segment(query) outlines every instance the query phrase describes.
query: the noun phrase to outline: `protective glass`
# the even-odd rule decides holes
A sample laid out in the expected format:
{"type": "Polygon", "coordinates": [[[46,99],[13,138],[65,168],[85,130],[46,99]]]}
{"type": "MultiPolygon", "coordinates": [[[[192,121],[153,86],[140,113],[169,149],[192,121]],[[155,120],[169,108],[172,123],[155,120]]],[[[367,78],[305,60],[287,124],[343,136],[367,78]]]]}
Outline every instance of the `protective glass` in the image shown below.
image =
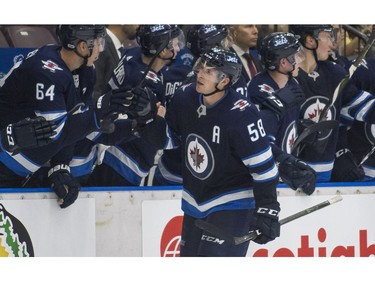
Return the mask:
{"type": "Polygon", "coordinates": [[[180,32],[178,36],[170,40],[167,47],[170,50],[174,49],[174,50],[178,49],[180,50],[184,48],[185,46],[185,38],[184,34],[181,29],[180,32]]]}
{"type": "Polygon", "coordinates": [[[303,47],[299,47],[299,48],[296,53],[293,54],[287,57],[288,62],[293,65],[297,64],[301,64],[305,59],[305,53],[303,47]]]}
{"type": "Polygon", "coordinates": [[[206,81],[211,82],[216,85],[218,83],[222,81],[227,75],[221,71],[215,68],[217,67],[213,66],[212,66],[205,61],[201,58],[199,58],[193,67],[193,70],[197,77],[201,77],[206,81]]]}
{"type": "Polygon", "coordinates": [[[97,41],[99,48],[99,52],[103,52],[105,48],[105,37],[100,37],[95,40],[97,41]]]}
{"type": "Polygon", "coordinates": [[[336,41],[334,32],[332,31],[321,31],[320,33],[319,31],[318,37],[319,41],[320,41],[324,42],[329,43],[329,42],[333,44],[336,41]]]}

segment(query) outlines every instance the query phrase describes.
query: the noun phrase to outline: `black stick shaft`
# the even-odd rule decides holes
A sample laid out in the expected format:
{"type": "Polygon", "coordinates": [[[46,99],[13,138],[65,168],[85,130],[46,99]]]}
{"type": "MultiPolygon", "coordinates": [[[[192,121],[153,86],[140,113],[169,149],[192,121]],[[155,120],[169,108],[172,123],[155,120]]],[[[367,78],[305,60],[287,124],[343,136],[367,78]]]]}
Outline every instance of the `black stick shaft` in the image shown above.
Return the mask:
{"type": "MultiPolygon", "coordinates": [[[[237,245],[245,242],[250,240],[254,240],[257,236],[261,234],[258,230],[254,230],[243,236],[237,237],[230,234],[225,230],[218,227],[206,221],[202,220],[196,220],[195,225],[199,228],[210,233],[231,243],[237,245]]],[[[341,195],[337,195],[337,196],[313,206],[296,213],[285,218],[280,220],[280,225],[282,225],[306,215],[338,202],[343,199],[341,195]]]]}

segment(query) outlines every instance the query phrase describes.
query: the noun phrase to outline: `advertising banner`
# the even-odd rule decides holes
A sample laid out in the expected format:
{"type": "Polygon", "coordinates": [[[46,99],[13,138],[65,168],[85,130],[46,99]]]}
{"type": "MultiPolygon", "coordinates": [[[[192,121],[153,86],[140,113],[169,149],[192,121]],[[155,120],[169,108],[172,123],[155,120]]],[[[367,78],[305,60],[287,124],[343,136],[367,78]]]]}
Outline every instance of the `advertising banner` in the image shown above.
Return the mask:
{"type": "MultiPolygon", "coordinates": [[[[357,195],[343,195],[343,200],[337,203],[299,218],[286,224],[281,227],[281,236],[275,240],[265,245],[259,245],[251,242],[246,256],[267,257],[336,257],[340,256],[353,257],[362,257],[375,256],[375,221],[371,218],[371,214],[375,213],[375,194],[359,194],[357,195]]],[[[166,257],[179,256],[179,245],[182,222],[182,212],[180,208],[180,200],[166,200],[162,201],[144,201],[142,205],[143,237],[143,256],[152,257],[159,256],[166,257]]],[[[284,196],[279,198],[281,207],[280,218],[284,218],[321,202],[332,198],[332,196],[284,196]]]]}
{"type": "Polygon", "coordinates": [[[85,198],[79,199],[71,206],[65,209],[61,209],[56,202],[56,199],[9,200],[0,200],[0,257],[92,257],[96,255],[95,214],[95,198],[85,198]]]}

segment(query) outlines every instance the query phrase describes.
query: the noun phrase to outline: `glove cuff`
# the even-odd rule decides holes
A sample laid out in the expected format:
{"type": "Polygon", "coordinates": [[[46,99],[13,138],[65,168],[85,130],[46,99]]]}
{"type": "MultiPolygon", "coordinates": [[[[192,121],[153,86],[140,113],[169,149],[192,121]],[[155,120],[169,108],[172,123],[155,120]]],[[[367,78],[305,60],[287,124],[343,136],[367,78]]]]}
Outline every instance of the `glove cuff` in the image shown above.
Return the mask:
{"type": "Polygon", "coordinates": [[[53,173],[57,172],[61,172],[70,173],[70,167],[68,165],[64,164],[60,164],[58,165],[57,165],[52,168],[48,171],[48,177],[50,177],[53,173]]]}

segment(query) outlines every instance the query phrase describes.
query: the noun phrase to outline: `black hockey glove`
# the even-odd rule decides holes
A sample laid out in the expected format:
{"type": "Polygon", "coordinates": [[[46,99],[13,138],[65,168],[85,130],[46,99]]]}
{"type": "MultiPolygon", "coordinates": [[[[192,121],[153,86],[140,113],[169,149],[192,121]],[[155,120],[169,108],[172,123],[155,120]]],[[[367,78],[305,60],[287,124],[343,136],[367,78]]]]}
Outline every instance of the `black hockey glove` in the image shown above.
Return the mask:
{"type": "Polygon", "coordinates": [[[297,106],[301,105],[305,98],[305,96],[300,86],[298,85],[290,85],[292,86],[287,86],[275,92],[274,95],[275,96],[281,101],[286,108],[287,109],[291,107],[297,106]]]}
{"type": "Polygon", "coordinates": [[[64,164],[60,164],[62,165],[57,165],[49,170],[48,175],[48,181],[52,189],[56,194],[59,198],[58,202],[61,208],[65,208],[69,206],[74,203],[78,196],[80,189],[80,185],[76,179],[71,175],[69,166],[64,164]]]}
{"type": "Polygon", "coordinates": [[[254,212],[254,223],[250,226],[251,230],[256,230],[258,235],[253,241],[258,244],[265,244],[271,241],[280,236],[280,224],[278,218],[280,210],[279,202],[275,201],[271,201],[258,204],[257,203],[257,207],[254,212]]]}
{"type": "Polygon", "coordinates": [[[364,179],[365,174],[362,166],[357,165],[352,154],[350,150],[345,148],[336,152],[335,160],[334,165],[331,176],[331,182],[352,182],[364,179]]]}
{"type": "Polygon", "coordinates": [[[297,188],[301,188],[305,194],[310,195],[315,191],[316,181],[316,172],[308,165],[302,161],[290,154],[284,153],[277,157],[276,160],[279,164],[278,165],[279,174],[281,178],[288,186],[294,190],[297,190],[297,188]]]}
{"type": "Polygon", "coordinates": [[[157,107],[157,99],[155,95],[152,90],[147,87],[141,88],[142,87],[137,87],[132,89],[128,92],[130,98],[127,104],[123,104],[128,108],[129,113],[137,122],[138,126],[142,126],[152,122],[156,119],[157,113],[158,112],[157,107]]]}
{"type": "Polygon", "coordinates": [[[1,131],[1,140],[4,147],[7,151],[13,153],[11,154],[16,154],[20,152],[20,150],[34,148],[46,145],[53,141],[52,135],[53,137],[56,133],[55,129],[57,128],[55,122],[51,121],[46,121],[44,117],[36,117],[34,118],[27,118],[16,123],[8,125],[5,129],[1,131]]]}

